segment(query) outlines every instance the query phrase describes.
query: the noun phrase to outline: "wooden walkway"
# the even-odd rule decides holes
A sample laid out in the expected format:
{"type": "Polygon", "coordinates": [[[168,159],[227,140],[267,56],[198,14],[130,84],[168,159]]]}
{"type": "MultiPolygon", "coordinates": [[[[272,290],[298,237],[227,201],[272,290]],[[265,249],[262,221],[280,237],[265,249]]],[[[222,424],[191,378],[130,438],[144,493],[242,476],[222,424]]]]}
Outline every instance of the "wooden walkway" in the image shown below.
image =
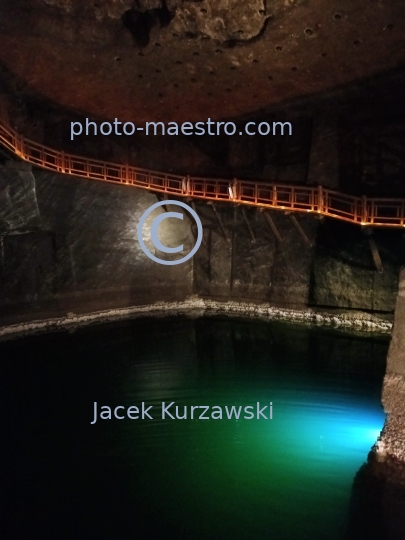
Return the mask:
{"type": "Polygon", "coordinates": [[[348,195],[321,187],[294,186],[275,183],[238,180],[211,179],[168,174],[121,164],[111,163],[69,154],[45,146],[25,138],[0,122],[0,144],[25,161],[42,168],[67,175],[142,188],[172,196],[247,205],[267,209],[318,214],[365,226],[397,228],[405,226],[405,199],[359,197],[348,195]]]}

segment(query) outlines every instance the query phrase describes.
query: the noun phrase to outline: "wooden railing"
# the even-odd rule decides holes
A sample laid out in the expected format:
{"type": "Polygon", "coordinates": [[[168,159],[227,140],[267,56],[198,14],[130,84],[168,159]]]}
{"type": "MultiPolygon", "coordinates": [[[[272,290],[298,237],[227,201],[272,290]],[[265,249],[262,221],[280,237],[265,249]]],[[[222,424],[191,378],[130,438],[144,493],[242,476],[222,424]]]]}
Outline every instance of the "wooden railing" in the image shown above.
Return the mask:
{"type": "Polygon", "coordinates": [[[111,163],[69,154],[45,146],[25,138],[0,122],[0,143],[20,158],[39,167],[64,174],[118,184],[128,185],[170,195],[215,201],[221,201],[286,211],[314,213],[365,226],[388,227],[405,227],[405,199],[357,197],[318,187],[295,186],[272,183],[237,180],[211,179],[168,174],[121,164],[111,163]]]}

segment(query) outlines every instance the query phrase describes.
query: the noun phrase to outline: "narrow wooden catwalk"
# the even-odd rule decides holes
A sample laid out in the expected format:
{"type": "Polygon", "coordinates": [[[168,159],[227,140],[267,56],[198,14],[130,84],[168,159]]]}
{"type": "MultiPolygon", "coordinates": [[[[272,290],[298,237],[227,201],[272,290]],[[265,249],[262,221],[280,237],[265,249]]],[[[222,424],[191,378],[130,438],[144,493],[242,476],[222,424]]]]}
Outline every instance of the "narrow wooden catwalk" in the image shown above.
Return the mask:
{"type": "Polygon", "coordinates": [[[212,201],[217,201],[292,212],[301,212],[317,214],[365,226],[392,228],[405,227],[405,199],[358,197],[319,187],[296,186],[274,183],[239,180],[212,179],[168,174],[135,167],[125,164],[111,163],[69,154],[39,144],[20,135],[14,130],[5,126],[0,120],[0,144],[25,161],[42,168],[69,175],[118,184],[127,185],[173,196],[212,201]]]}

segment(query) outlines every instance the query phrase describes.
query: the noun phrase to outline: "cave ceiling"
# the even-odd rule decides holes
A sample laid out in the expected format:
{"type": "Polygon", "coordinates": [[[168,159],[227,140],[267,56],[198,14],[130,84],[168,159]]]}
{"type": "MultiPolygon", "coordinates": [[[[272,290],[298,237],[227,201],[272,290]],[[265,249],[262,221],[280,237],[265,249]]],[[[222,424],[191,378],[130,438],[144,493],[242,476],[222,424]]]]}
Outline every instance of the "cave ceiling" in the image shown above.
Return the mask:
{"type": "Polygon", "coordinates": [[[280,103],[346,86],[376,75],[402,69],[405,63],[405,8],[402,0],[210,0],[0,0],[0,63],[26,91],[65,108],[95,117],[128,121],[189,121],[242,116],[280,103]]]}

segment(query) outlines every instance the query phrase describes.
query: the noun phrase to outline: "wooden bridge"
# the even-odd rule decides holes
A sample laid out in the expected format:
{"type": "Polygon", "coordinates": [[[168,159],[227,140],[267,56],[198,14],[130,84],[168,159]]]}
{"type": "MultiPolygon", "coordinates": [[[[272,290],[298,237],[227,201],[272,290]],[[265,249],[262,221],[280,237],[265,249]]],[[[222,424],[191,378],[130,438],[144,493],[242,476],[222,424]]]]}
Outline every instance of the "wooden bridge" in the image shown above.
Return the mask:
{"type": "Polygon", "coordinates": [[[356,197],[320,187],[295,186],[275,183],[238,180],[211,179],[168,174],[135,167],[125,164],[116,164],[69,154],[45,146],[23,137],[0,121],[0,144],[25,161],[39,167],[59,173],[117,184],[127,185],[149,190],[167,195],[211,201],[226,202],[268,209],[317,214],[365,226],[393,228],[405,227],[405,199],[356,197]]]}

